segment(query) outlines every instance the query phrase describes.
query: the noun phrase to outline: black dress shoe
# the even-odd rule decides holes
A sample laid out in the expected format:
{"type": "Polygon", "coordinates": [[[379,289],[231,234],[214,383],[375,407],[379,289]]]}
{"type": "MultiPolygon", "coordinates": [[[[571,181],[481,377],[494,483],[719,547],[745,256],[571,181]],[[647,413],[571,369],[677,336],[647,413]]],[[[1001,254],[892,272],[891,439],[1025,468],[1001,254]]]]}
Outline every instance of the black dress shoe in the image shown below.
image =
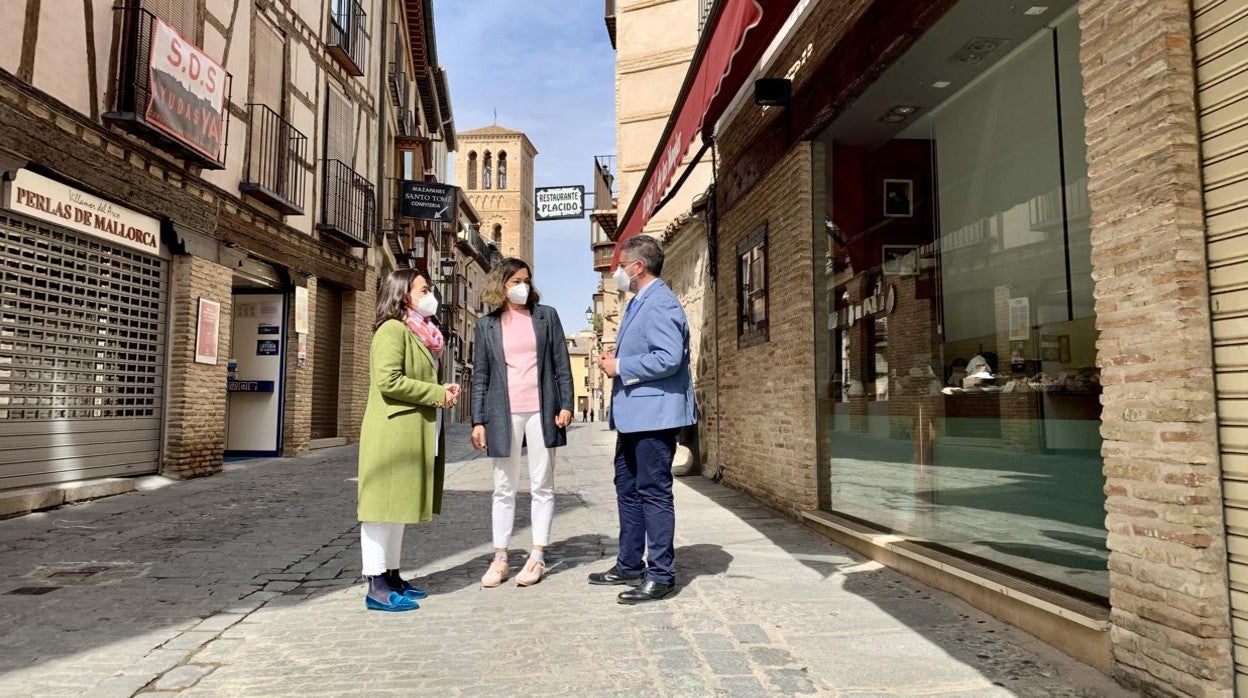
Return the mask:
{"type": "Polygon", "coordinates": [[[657,582],[652,580],[647,580],[641,586],[620,593],[617,598],[619,603],[630,605],[663,599],[675,589],[675,585],[657,582]]]}
{"type": "Polygon", "coordinates": [[[620,572],[617,566],[605,572],[593,573],[588,576],[588,580],[591,585],[619,585],[638,586],[642,584],[644,580],[644,573],[639,573],[635,575],[628,575],[620,572]]]}

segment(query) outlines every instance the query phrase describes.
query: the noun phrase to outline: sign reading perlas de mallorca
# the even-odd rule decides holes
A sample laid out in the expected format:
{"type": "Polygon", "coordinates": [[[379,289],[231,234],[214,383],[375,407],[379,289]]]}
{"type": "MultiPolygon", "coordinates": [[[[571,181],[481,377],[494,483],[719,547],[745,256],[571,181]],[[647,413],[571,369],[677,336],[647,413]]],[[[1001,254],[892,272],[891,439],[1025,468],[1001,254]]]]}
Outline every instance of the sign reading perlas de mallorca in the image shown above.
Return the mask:
{"type": "Polygon", "coordinates": [[[150,91],[145,117],[148,123],[215,161],[220,157],[224,130],[226,72],[223,68],[164,21],[157,19],[153,23],[150,68],[150,91]]]}
{"type": "Polygon", "coordinates": [[[10,210],[52,223],[146,253],[157,255],[160,250],[160,222],[156,219],[115,204],[64,184],[24,169],[18,171],[5,188],[4,205],[10,210]]]}

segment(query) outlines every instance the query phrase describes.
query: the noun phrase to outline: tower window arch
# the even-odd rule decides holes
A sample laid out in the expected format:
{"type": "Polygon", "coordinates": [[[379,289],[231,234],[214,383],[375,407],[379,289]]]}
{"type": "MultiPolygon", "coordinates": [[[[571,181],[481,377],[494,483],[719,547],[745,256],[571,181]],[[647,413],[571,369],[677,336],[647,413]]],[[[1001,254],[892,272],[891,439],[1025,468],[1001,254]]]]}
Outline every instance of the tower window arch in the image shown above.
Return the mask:
{"type": "Polygon", "coordinates": [[[487,150],[484,154],[483,158],[482,179],[482,189],[492,189],[492,183],[491,179],[492,171],[492,154],[487,150]]]}
{"type": "Polygon", "coordinates": [[[477,187],[478,157],[476,151],[470,151],[468,155],[467,172],[467,188],[474,191],[477,187]]]}
{"type": "Polygon", "coordinates": [[[498,189],[503,190],[507,189],[507,155],[505,151],[501,151],[498,155],[498,173],[497,177],[498,189]]]}
{"type": "Polygon", "coordinates": [[[501,224],[494,224],[492,231],[492,238],[495,243],[501,243],[502,233],[502,228],[501,224]]]}

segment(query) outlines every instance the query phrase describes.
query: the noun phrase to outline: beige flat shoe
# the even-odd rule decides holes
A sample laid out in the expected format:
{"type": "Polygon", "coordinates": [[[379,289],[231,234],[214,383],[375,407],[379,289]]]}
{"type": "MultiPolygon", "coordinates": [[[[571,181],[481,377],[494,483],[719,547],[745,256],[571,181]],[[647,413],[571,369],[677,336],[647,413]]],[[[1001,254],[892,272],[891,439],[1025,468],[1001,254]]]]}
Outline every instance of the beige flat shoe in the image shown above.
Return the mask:
{"type": "Polygon", "coordinates": [[[543,579],[546,569],[543,561],[530,557],[516,579],[516,585],[524,587],[530,586],[538,583],[543,579]]]}
{"type": "Polygon", "coordinates": [[[496,559],[491,564],[489,568],[481,580],[482,586],[488,588],[500,586],[510,576],[510,569],[506,562],[496,559]]]}

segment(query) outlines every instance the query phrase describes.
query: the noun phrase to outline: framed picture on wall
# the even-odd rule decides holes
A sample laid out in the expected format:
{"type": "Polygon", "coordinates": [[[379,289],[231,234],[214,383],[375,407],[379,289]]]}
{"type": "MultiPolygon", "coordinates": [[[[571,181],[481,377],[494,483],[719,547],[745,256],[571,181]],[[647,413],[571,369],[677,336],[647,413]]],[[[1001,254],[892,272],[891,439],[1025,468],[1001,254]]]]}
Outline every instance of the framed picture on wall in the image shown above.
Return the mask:
{"type": "Polygon", "coordinates": [[[883,216],[896,218],[903,217],[913,217],[913,180],[903,179],[883,179],[883,216]]]}
{"type": "Polygon", "coordinates": [[[918,247],[905,245],[882,245],[882,273],[886,276],[911,276],[918,273],[918,247]]]}

